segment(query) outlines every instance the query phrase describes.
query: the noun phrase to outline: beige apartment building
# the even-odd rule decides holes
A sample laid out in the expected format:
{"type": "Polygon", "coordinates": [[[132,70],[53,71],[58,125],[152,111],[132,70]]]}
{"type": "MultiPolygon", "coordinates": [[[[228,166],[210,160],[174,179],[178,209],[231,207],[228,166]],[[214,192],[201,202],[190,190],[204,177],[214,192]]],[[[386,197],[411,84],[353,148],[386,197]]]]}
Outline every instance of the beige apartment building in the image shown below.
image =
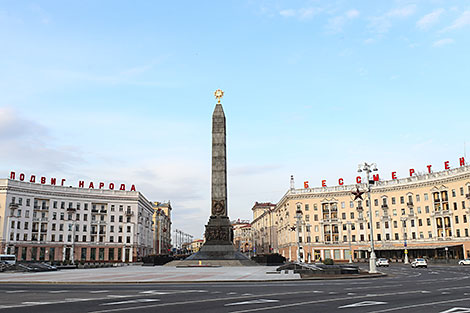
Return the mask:
{"type": "Polygon", "coordinates": [[[278,250],[278,234],[277,227],[279,224],[275,217],[276,204],[269,202],[262,203],[256,202],[252,208],[253,216],[253,220],[251,223],[251,232],[253,239],[254,254],[263,254],[277,252],[278,250]]]}
{"type": "Polygon", "coordinates": [[[50,185],[6,179],[0,179],[0,253],[15,254],[20,261],[38,261],[101,262],[133,262],[153,251],[153,241],[152,216],[154,212],[152,205],[140,192],[132,191],[81,188],[50,185]]]}
{"type": "Polygon", "coordinates": [[[246,253],[251,253],[253,248],[252,243],[253,238],[251,230],[251,225],[249,221],[244,221],[239,219],[235,221],[232,221],[233,235],[233,242],[235,249],[241,252],[246,253]]]}
{"type": "Polygon", "coordinates": [[[470,166],[465,165],[458,168],[405,178],[374,182],[371,186],[371,202],[372,216],[369,216],[369,205],[366,192],[361,199],[354,200],[352,193],[358,187],[362,192],[367,189],[366,184],[296,189],[292,181],[291,186],[276,206],[256,203],[253,209],[252,231],[255,235],[257,250],[269,251],[266,247],[266,241],[273,248],[273,252],[278,252],[290,260],[296,260],[299,249],[302,260],[307,261],[329,258],[337,260],[348,260],[351,250],[353,259],[359,260],[368,258],[371,246],[370,227],[373,227],[375,251],[378,257],[385,257],[398,261],[403,261],[406,249],[410,258],[423,256],[432,259],[459,258],[470,257],[470,166]],[[301,215],[297,225],[296,212],[299,208],[301,215]],[[269,242],[271,229],[276,233],[269,242]]]}
{"type": "Polygon", "coordinates": [[[171,224],[172,226],[171,218],[171,214],[172,208],[169,200],[168,202],[154,202],[152,205],[154,212],[152,219],[153,219],[154,248],[153,254],[169,254],[171,247],[171,224]]]}

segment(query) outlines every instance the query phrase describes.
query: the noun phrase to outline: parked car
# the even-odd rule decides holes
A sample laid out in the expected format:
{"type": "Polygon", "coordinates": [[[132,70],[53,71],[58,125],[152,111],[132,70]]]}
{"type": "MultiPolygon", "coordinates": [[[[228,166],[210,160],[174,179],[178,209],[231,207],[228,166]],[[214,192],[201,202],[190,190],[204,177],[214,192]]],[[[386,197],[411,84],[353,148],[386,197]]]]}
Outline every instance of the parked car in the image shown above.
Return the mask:
{"type": "Polygon", "coordinates": [[[379,266],[384,266],[388,267],[389,265],[389,260],[385,258],[378,258],[376,262],[376,266],[381,267],[379,266]]]}
{"type": "Polygon", "coordinates": [[[427,268],[427,261],[425,259],[421,258],[418,258],[414,259],[411,263],[411,267],[413,268],[422,267],[427,268]]]}
{"type": "Polygon", "coordinates": [[[470,265],[470,259],[467,258],[467,259],[460,260],[458,263],[460,265],[470,265]]]}

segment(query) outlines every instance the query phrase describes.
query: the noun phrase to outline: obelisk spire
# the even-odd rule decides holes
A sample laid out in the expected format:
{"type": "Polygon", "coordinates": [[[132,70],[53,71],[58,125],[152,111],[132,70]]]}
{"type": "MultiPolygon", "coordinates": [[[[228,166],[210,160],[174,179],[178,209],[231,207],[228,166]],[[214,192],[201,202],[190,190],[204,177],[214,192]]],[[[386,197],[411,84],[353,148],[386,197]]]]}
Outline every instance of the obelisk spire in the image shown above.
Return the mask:
{"type": "Polygon", "coordinates": [[[211,194],[212,203],[211,216],[228,216],[227,207],[227,186],[226,153],[226,124],[225,115],[220,101],[224,94],[222,90],[218,89],[214,94],[218,102],[214,110],[212,118],[212,196],[211,194]]]}

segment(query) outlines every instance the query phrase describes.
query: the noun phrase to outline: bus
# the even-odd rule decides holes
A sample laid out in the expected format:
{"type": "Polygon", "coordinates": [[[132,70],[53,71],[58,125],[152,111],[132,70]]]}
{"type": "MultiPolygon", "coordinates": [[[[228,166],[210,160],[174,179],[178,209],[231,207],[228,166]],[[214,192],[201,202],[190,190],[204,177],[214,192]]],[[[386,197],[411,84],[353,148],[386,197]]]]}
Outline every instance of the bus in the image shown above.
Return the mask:
{"type": "Polygon", "coordinates": [[[15,265],[16,263],[16,257],[15,255],[11,255],[1,254],[0,257],[0,263],[12,265],[15,265]]]}

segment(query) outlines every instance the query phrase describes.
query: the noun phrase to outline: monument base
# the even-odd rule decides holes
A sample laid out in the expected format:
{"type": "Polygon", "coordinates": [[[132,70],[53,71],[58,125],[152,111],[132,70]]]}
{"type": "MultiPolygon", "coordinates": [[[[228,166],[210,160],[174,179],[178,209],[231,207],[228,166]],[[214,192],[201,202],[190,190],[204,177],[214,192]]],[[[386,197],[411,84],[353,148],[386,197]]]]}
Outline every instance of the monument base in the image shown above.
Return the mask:
{"type": "Polygon", "coordinates": [[[224,216],[211,216],[206,227],[205,235],[206,241],[199,251],[184,260],[168,262],[166,266],[189,266],[198,265],[201,260],[201,264],[207,266],[257,266],[257,263],[249,259],[248,257],[236,250],[232,243],[232,227],[228,218],[224,216]]]}

